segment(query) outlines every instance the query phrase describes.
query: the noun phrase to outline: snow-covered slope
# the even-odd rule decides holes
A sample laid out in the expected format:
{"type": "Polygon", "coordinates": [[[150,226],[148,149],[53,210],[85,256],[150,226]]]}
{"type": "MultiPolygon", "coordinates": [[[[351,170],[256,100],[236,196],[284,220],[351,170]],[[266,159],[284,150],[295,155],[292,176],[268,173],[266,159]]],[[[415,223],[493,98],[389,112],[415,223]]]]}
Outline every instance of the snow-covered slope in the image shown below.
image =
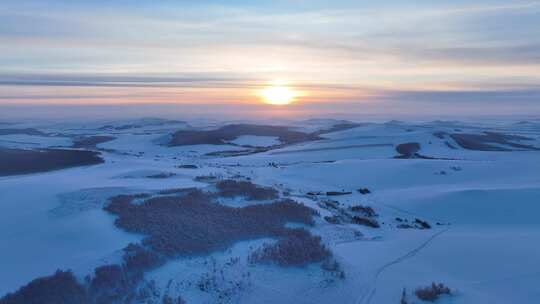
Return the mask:
{"type": "MultiPolygon", "coordinates": [[[[420,124],[403,122],[359,123],[356,127],[320,135],[323,139],[283,145],[276,138],[246,135],[222,145],[197,145],[170,147],[162,144],[174,131],[190,128],[189,123],[151,119],[137,121],[98,123],[88,126],[32,125],[47,135],[12,134],[0,136],[0,147],[32,149],[52,147],[71,147],[73,137],[84,135],[110,135],[116,138],[93,147],[106,161],[102,164],[34,174],[0,177],[0,297],[39,277],[52,274],[57,269],[72,269],[80,281],[97,266],[121,262],[121,251],[129,242],[139,242],[145,236],[127,232],[114,225],[115,217],[102,209],[110,196],[192,187],[213,191],[213,179],[240,179],[277,189],[282,197],[290,198],[318,211],[314,227],[307,227],[312,234],[320,236],[346,274],[344,278],[331,275],[315,263],[295,268],[250,263],[248,256],[265,242],[276,241],[269,238],[238,241],[231,247],[204,255],[172,259],[162,266],[145,273],[145,281],[154,281],[155,303],[161,303],[164,296],[180,296],[189,303],[399,303],[405,288],[408,303],[422,303],[413,295],[416,288],[440,281],[451,288],[451,295],[439,298],[439,303],[536,303],[540,295],[540,220],[540,145],[540,125],[536,122],[484,124],[438,121],[420,124]],[[374,217],[381,227],[374,228],[343,221],[336,223],[325,217],[337,216],[359,205],[372,207],[378,215],[374,217]],[[407,159],[397,152],[395,147],[405,143],[418,143],[421,148],[407,159]],[[214,152],[243,150],[261,146],[235,157],[214,152]],[[478,142],[461,142],[456,134],[465,134],[478,142]],[[492,150],[470,149],[486,143],[498,149],[492,150]],[[429,223],[431,229],[421,229],[416,219],[429,223]],[[339,209],[328,208],[327,200],[335,201],[339,209]],[[359,189],[370,189],[368,194],[360,193],[359,189]]],[[[328,129],[342,121],[310,120],[291,125],[296,129],[311,132],[328,129]]],[[[246,206],[254,203],[241,197],[223,199],[220,203],[230,206],[246,206]]]]}

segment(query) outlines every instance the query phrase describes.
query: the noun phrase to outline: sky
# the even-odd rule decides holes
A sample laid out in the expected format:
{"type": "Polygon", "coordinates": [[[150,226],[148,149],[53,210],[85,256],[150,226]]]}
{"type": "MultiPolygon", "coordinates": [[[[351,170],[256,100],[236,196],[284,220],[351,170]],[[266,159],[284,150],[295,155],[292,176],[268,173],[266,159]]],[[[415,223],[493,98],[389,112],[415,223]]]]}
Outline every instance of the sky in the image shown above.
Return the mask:
{"type": "Polygon", "coordinates": [[[191,113],[264,113],[274,115],[372,114],[407,115],[540,115],[540,1],[456,0],[422,1],[352,1],[289,0],[259,1],[236,0],[226,1],[174,1],[96,0],[92,1],[26,0],[2,0],[0,7],[0,119],[12,113],[14,108],[41,111],[47,106],[54,106],[54,111],[92,105],[119,110],[118,105],[148,110],[153,108],[191,113]],[[294,104],[286,106],[263,105],[257,92],[277,82],[300,92],[294,104]]]}

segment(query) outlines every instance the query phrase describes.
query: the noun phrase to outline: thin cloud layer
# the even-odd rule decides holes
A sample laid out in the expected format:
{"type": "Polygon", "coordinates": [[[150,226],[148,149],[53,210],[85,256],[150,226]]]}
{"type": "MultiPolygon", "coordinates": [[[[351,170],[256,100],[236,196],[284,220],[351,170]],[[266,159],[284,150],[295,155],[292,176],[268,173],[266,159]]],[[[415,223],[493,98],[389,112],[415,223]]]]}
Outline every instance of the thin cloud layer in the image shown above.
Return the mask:
{"type": "MultiPolygon", "coordinates": [[[[0,103],[29,102],[34,98],[40,102],[115,102],[129,102],[130,97],[139,102],[212,102],[255,102],[253,91],[276,79],[285,79],[291,84],[307,92],[303,102],[361,102],[379,100],[381,96],[395,96],[394,92],[410,92],[409,97],[424,91],[423,99],[434,92],[460,100],[471,100],[469,92],[491,92],[496,86],[509,93],[498,95],[509,102],[529,92],[531,107],[535,107],[536,90],[540,85],[540,3],[536,1],[433,1],[412,4],[408,1],[386,1],[382,4],[369,1],[293,1],[252,2],[248,1],[155,1],[152,5],[129,1],[73,1],[67,4],[62,1],[18,1],[6,0],[0,12],[2,23],[0,35],[0,103]],[[56,93],[50,94],[50,87],[57,87],[56,93]]],[[[487,99],[481,93],[477,99],[487,99]]]]}

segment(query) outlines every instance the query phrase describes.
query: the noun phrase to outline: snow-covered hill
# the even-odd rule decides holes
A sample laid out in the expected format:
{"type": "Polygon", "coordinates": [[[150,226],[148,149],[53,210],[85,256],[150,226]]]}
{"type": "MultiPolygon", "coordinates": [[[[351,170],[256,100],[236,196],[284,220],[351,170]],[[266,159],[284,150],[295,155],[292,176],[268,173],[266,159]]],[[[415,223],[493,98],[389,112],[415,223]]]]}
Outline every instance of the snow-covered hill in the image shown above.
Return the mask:
{"type": "Polygon", "coordinates": [[[166,257],[160,266],[145,269],[143,282],[136,286],[138,294],[146,292],[148,297],[135,299],[132,303],[162,303],[180,297],[188,303],[400,303],[405,289],[407,303],[422,303],[413,293],[417,288],[440,282],[451,288],[451,295],[440,296],[438,303],[536,303],[540,296],[540,222],[537,218],[540,210],[540,126],[537,121],[488,124],[461,123],[457,121],[361,123],[317,119],[290,124],[291,129],[303,136],[301,141],[282,142],[275,136],[260,136],[247,133],[219,144],[169,146],[165,144],[179,130],[210,131],[227,126],[227,122],[194,127],[188,122],[142,119],[137,121],[98,123],[87,125],[31,125],[38,132],[12,132],[32,124],[9,125],[9,132],[0,133],[0,150],[87,149],[99,152],[105,163],[22,175],[0,175],[0,297],[15,291],[35,278],[53,275],[57,269],[72,270],[80,284],[99,266],[122,263],[123,249],[130,243],[141,243],[147,236],[143,230],[136,234],[115,222],[119,215],[104,210],[112,196],[145,193],[135,204],[150,204],[153,198],[178,194],[174,189],[194,187],[212,195],[212,202],[232,209],[272,204],[273,199],[231,194],[219,188],[219,180],[237,180],[275,189],[280,199],[291,199],[317,211],[313,224],[288,223],[285,229],[304,228],[312,235],[321,237],[321,242],[331,253],[331,261],[318,261],[283,267],[277,263],[253,263],[254,253],[281,238],[274,232],[255,237],[238,237],[231,244],[210,252],[166,257]],[[107,136],[108,141],[74,148],[73,143],[87,136],[107,136]],[[397,146],[413,142],[418,150],[406,156],[398,151],[397,146]]]}

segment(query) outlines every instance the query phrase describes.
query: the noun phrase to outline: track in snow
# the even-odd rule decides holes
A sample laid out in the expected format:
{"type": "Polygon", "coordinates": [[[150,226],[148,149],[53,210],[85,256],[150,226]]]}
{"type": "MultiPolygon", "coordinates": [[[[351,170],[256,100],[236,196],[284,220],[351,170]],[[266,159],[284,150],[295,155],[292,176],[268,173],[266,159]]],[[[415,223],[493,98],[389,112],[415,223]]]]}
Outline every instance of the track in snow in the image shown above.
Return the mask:
{"type": "Polygon", "coordinates": [[[388,268],[403,261],[413,257],[419,252],[431,243],[432,241],[443,233],[449,230],[451,228],[447,228],[436,233],[431,236],[419,246],[400,257],[392,261],[385,264],[378,269],[375,273],[372,279],[368,282],[367,287],[362,289],[366,290],[358,299],[355,303],[358,304],[369,304],[376,292],[376,286],[377,280],[381,273],[388,268]]]}

